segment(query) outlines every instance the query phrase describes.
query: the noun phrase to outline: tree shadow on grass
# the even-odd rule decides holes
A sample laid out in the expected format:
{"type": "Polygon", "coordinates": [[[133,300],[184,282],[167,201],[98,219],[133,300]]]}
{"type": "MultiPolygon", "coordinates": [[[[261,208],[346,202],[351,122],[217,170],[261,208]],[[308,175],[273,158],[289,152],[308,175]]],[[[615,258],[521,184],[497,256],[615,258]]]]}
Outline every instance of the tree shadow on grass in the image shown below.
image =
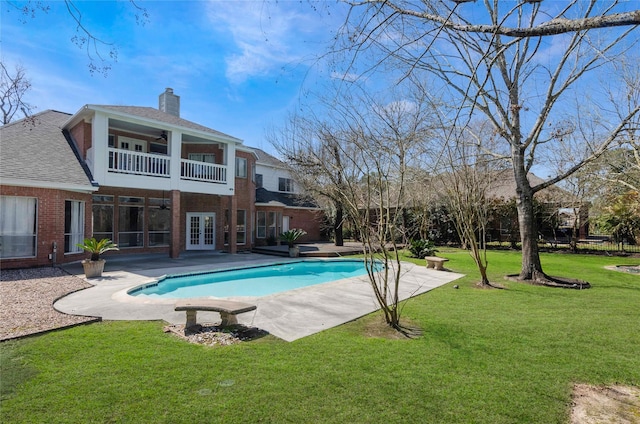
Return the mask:
{"type": "Polygon", "coordinates": [[[530,279],[524,280],[519,278],[519,274],[512,274],[507,276],[504,278],[510,281],[528,284],[532,285],[549,287],[582,290],[591,288],[590,283],[578,279],[554,276],[545,276],[545,278],[530,279]]]}

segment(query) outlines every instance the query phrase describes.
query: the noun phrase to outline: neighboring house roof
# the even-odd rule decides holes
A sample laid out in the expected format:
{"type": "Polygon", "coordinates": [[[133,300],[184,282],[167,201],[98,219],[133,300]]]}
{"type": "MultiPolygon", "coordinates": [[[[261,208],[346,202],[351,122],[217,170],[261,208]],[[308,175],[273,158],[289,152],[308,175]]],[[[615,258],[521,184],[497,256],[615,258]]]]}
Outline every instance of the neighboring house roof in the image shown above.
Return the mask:
{"type": "Polygon", "coordinates": [[[2,184],[70,190],[92,191],[98,189],[92,185],[89,177],[83,168],[76,154],[62,132],[63,125],[69,120],[70,114],[51,110],[46,110],[30,117],[0,127],[0,177],[2,184]]]}
{"type": "Polygon", "coordinates": [[[269,191],[263,188],[258,188],[256,191],[256,204],[271,204],[279,206],[283,206],[293,208],[320,208],[317,204],[310,199],[296,194],[275,192],[269,191]]]}
{"type": "MultiPolygon", "coordinates": [[[[492,179],[492,183],[488,191],[487,196],[493,198],[502,198],[506,200],[516,197],[516,183],[515,178],[511,169],[507,169],[500,171],[496,171],[496,175],[492,179]]],[[[561,202],[576,201],[575,196],[565,190],[553,185],[534,194],[539,200],[550,201],[559,201],[561,202]]],[[[527,178],[532,187],[544,183],[544,180],[532,173],[528,173],[527,178]]]]}
{"type": "Polygon", "coordinates": [[[256,154],[257,158],[257,163],[260,164],[280,168],[286,168],[286,164],[280,160],[264,151],[258,148],[252,147],[256,154]]]}
{"type": "Polygon", "coordinates": [[[99,105],[86,105],[75,115],[81,115],[86,110],[100,110],[108,112],[114,112],[121,115],[128,115],[171,125],[210,134],[214,136],[219,137],[240,143],[243,141],[240,139],[210,128],[151,107],[131,106],[99,105]]]}

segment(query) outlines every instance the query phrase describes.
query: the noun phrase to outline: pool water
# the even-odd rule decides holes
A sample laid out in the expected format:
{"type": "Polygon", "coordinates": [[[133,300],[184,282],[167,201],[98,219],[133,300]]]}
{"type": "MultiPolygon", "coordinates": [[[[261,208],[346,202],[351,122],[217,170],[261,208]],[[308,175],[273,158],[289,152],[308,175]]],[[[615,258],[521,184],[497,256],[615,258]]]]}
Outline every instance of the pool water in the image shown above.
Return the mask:
{"type": "Polygon", "coordinates": [[[192,274],[170,275],[163,278],[156,283],[132,289],[127,293],[133,296],[141,296],[158,299],[169,298],[220,297],[247,296],[262,296],[347,278],[362,276],[367,273],[363,260],[306,260],[300,261],[229,270],[221,270],[192,274]]]}

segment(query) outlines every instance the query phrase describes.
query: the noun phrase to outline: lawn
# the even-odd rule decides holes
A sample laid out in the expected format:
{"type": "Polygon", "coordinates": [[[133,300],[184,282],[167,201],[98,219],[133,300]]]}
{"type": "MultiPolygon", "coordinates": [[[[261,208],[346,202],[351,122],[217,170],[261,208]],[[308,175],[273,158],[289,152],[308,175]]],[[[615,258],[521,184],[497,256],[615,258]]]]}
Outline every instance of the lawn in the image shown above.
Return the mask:
{"type": "Polygon", "coordinates": [[[441,249],[439,255],[449,258],[448,268],[469,276],[408,301],[402,315],[424,331],[420,338],[399,340],[365,337],[366,329],[381,318],[375,314],[288,344],[271,336],[237,345],[215,348],[188,344],[162,331],[162,322],[103,322],[18,341],[2,343],[2,402],[0,416],[5,423],[182,423],[207,422],[338,423],[567,423],[571,400],[573,383],[640,385],[640,276],[605,270],[604,265],[640,263],[640,260],[582,255],[544,254],[541,261],[549,274],[585,279],[594,287],[583,291],[537,287],[503,280],[503,275],[519,271],[518,252],[489,252],[489,276],[507,287],[506,291],[474,289],[477,273],[467,252],[441,249]]]}

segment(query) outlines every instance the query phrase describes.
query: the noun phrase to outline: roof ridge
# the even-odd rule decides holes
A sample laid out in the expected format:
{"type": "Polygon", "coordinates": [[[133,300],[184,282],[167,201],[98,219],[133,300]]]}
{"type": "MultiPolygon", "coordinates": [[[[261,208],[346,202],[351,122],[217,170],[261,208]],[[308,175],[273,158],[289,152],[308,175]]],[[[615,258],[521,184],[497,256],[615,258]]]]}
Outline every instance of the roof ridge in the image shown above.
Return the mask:
{"type": "Polygon", "coordinates": [[[40,112],[27,116],[24,117],[15,121],[10,122],[1,126],[0,127],[1,128],[5,128],[21,123],[30,119],[32,119],[50,112],[54,112],[63,114],[71,116],[73,114],[52,109],[47,109],[40,112]]]}

